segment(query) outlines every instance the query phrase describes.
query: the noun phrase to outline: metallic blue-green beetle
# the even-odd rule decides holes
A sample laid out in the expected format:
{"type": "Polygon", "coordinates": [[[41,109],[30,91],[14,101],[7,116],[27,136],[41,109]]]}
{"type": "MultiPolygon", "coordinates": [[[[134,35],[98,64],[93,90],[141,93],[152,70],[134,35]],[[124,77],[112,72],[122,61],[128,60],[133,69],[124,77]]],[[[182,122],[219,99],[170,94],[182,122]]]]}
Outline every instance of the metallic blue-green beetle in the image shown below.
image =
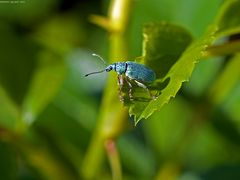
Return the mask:
{"type": "MultiPolygon", "coordinates": [[[[103,70],[90,73],[85,75],[86,76],[88,76],[92,74],[100,73],[105,72],[103,71],[109,72],[113,70],[118,73],[118,82],[120,86],[120,91],[121,93],[121,88],[123,85],[124,81],[123,76],[124,76],[128,77],[125,79],[127,82],[130,88],[129,93],[130,98],[132,98],[132,93],[131,95],[132,87],[131,81],[134,81],[138,86],[143,88],[146,89],[152,98],[155,98],[151,93],[147,87],[147,85],[152,83],[155,81],[156,77],[156,75],[154,71],[147,67],[145,65],[130,61],[126,61],[128,62],[116,62],[109,65],[103,70]]],[[[101,56],[94,54],[92,55],[99,57],[106,65],[106,63],[101,56]]]]}

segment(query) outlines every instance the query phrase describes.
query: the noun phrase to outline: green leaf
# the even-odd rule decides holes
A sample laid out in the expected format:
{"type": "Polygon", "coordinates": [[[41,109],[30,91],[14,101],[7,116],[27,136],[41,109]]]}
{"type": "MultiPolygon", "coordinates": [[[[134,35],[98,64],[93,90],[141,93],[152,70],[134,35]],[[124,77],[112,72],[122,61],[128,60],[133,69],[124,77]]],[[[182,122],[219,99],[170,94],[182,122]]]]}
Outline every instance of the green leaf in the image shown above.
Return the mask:
{"type": "Polygon", "coordinates": [[[75,46],[81,44],[84,40],[85,42],[86,35],[85,31],[83,27],[81,19],[74,17],[76,16],[68,15],[61,15],[57,16],[53,17],[55,18],[51,18],[40,26],[36,32],[32,36],[35,40],[48,49],[60,54],[64,54],[67,53],[72,50],[75,46]]]}
{"type": "Polygon", "coordinates": [[[204,57],[204,52],[207,46],[208,47],[212,43],[214,38],[213,34],[214,34],[216,28],[212,28],[205,36],[206,37],[198,41],[193,44],[186,50],[182,56],[172,67],[168,73],[163,80],[164,81],[169,79],[169,83],[167,85],[161,92],[161,93],[156,100],[152,100],[137,119],[137,123],[140,119],[144,118],[148,118],[154,111],[159,110],[160,110],[163,105],[169,101],[171,97],[175,97],[175,96],[181,87],[183,82],[188,81],[191,75],[195,65],[198,61],[200,59],[204,57]]]}
{"type": "Polygon", "coordinates": [[[169,24],[169,23],[162,22],[160,23],[150,23],[145,26],[143,30],[144,41],[143,48],[143,61],[142,63],[146,65],[156,72],[157,78],[163,78],[167,73],[173,64],[178,60],[182,53],[191,42],[192,38],[188,31],[181,27],[176,25],[169,24]]]}
{"type": "Polygon", "coordinates": [[[0,61],[0,82],[2,86],[6,91],[11,98],[19,105],[22,103],[25,94],[29,85],[30,79],[35,68],[36,60],[36,55],[39,49],[38,45],[30,39],[25,37],[19,33],[11,26],[1,21],[0,24],[0,52],[1,56],[0,61]]]}
{"type": "MultiPolygon", "coordinates": [[[[226,1],[220,9],[218,17],[215,24],[209,27],[205,34],[198,40],[194,42],[186,49],[177,62],[173,64],[165,76],[161,80],[156,82],[165,82],[164,87],[161,91],[159,96],[154,100],[152,100],[148,103],[139,103],[135,102],[130,106],[129,113],[135,116],[135,123],[144,118],[146,119],[156,111],[161,109],[171,98],[176,96],[177,93],[181,87],[183,82],[188,81],[194,69],[196,63],[201,59],[205,57],[206,48],[212,45],[213,42],[222,36],[230,35],[231,33],[235,33],[240,31],[238,22],[237,18],[240,18],[234,13],[228,13],[232,10],[234,10],[235,6],[239,6],[239,1],[234,1],[228,2],[226,1]],[[228,21],[233,22],[229,24],[228,21]],[[226,22],[226,24],[223,23],[226,22]]],[[[158,49],[157,42],[161,41],[161,39],[151,39],[151,31],[150,34],[145,34],[144,38],[150,48],[146,47],[146,49],[143,54],[146,55],[146,65],[149,61],[149,66],[154,65],[152,67],[157,73],[158,77],[162,74],[153,68],[159,68],[161,65],[161,63],[156,61],[157,59],[153,59],[154,63],[150,63],[150,60],[147,62],[148,54],[154,54],[154,56],[150,55],[149,59],[156,57],[161,57],[162,51],[165,49],[158,49]],[[153,51],[154,53],[150,52],[153,51]]],[[[154,37],[162,37],[160,35],[154,37]]],[[[165,45],[170,48],[170,45],[165,45]]],[[[165,66],[169,68],[168,64],[165,66]]],[[[158,92],[160,89],[158,87],[158,92]]]]}
{"type": "Polygon", "coordinates": [[[224,101],[221,103],[221,107],[223,107],[223,111],[225,111],[231,119],[233,122],[234,120],[235,125],[239,130],[240,128],[240,110],[239,112],[240,106],[240,93],[239,88],[240,90],[240,85],[239,80],[238,82],[230,91],[227,97],[224,97],[224,101]]]}
{"type": "Polygon", "coordinates": [[[222,6],[216,19],[216,23],[218,27],[218,36],[225,36],[233,34],[238,33],[240,32],[240,16],[239,12],[240,8],[240,1],[238,0],[226,0],[224,4],[222,6]]]}
{"type": "MultiPolygon", "coordinates": [[[[158,92],[166,86],[169,82],[168,78],[164,79],[169,70],[175,63],[178,60],[182,53],[190,43],[192,38],[188,31],[179,26],[163,22],[161,23],[155,23],[147,24],[144,28],[144,35],[143,54],[143,58],[137,60],[142,63],[154,70],[157,76],[157,81],[152,88],[153,89],[158,91],[158,92]]],[[[135,122],[139,117],[139,113],[143,112],[151,99],[147,98],[145,91],[138,89],[140,88],[135,88],[134,93],[134,97],[143,97],[147,99],[145,101],[139,100],[135,100],[133,104],[130,105],[130,109],[129,111],[130,115],[135,115],[135,122]]]]}
{"type": "Polygon", "coordinates": [[[48,104],[56,94],[58,91],[64,79],[66,70],[63,60],[58,56],[49,52],[43,52],[40,57],[40,60],[39,65],[34,75],[28,92],[24,100],[23,105],[23,120],[28,124],[32,123],[41,112],[48,104]]]}
{"type": "Polygon", "coordinates": [[[14,129],[16,127],[17,121],[18,120],[20,115],[18,107],[16,105],[7,94],[1,86],[0,87],[0,100],[1,104],[0,113],[0,126],[5,126],[3,127],[14,129]]]}
{"type": "Polygon", "coordinates": [[[209,87],[213,85],[211,84],[218,74],[220,69],[222,68],[222,64],[223,60],[221,57],[211,57],[213,58],[204,59],[206,60],[200,62],[196,67],[193,72],[191,76],[190,81],[183,86],[185,92],[194,96],[195,97],[199,97],[205,94],[209,87]]]}
{"type": "Polygon", "coordinates": [[[214,103],[218,104],[224,101],[234,87],[239,83],[240,75],[239,66],[240,68],[240,56],[239,54],[230,59],[229,61],[222,73],[220,74],[218,78],[212,86],[212,87],[210,90],[209,95],[214,103]]]}

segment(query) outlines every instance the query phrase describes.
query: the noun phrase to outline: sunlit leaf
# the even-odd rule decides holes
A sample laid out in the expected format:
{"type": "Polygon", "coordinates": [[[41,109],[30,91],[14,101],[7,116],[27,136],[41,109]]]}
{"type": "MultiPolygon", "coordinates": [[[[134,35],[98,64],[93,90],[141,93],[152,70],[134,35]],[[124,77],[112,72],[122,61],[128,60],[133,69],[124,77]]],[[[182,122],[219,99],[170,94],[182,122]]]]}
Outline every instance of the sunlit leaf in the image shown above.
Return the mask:
{"type": "MultiPolygon", "coordinates": [[[[169,79],[162,79],[167,73],[172,66],[178,59],[182,53],[191,41],[191,35],[186,30],[181,27],[163,22],[161,23],[155,23],[147,24],[144,28],[144,36],[143,53],[143,57],[137,59],[137,61],[144,64],[150,68],[153,69],[156,74],[158,83],[156,83],[152,89],[159,91],[163,88],[169,83],[169,79]]],[[[134,87],[134,96],[135,100],[130,106],[130,115],[137,115],[137,119],[140,113],[145,109],[151,99],[145,90],[138,88],[134,87]],[[141,99],[137,98],[141,96],[141,99]],[[142,98],[145,98],[144,102],[142,98]]],[[[156,91],[154,91],[153,94],[156,94],[156,91]]]]}
{"type": "Polygon", "coordinates": [[[189,80],[195,65],[198,61],[200,59],[204,57],[204,52],[207,46],[208,47],[213,41],[214,37],[213,35],[215,31],[214,32],[214,28],[208,32],[203,39],[200,40],[191,45],[184,53],[178,61],[172,67],[168,73],[163,80],[165,80],[169,79],[169,82],[166,87],[162,90],[160,95],[159,96],[156,100],[152,100],[144,110],[139,117],[138,120],[149,117],[155,110],[160,110],[163,105],[169,101],[171,97],[174,97],[181,87],[182,83],[189,80]]]}
{"type": "MultiPolygon", "coordinates": [[[[214,41],[218,38],[225,35],[230,35],[229,31],[236,33],[238,29],[239,25],[238,20],[236,20],[236,14],[229,13],[235,6],[239,6],[239,1],[231,1],[231,3],[227,2],[220,9],[218,17],[216,23],[209,27],[205,34],[198,40],[192,43],[184,52],[176,63],[172,65],[170,69],[161,81],[162,82],[167,81],[167,84],[161,92],[156,100],[152,100],[148,103],[142,104],[140,106],[136,103],[130,107],[129,113],[135,116],[135,123],[144,118],[148,118],[154,111],[161,109],[164,104],[168,102],[171,98],[176,96],[177,93],[181,87],[183,82],[188,81],[191,76],[192,72],[194,69],[196,63],[201,59],[205,57],[205,52],[207,47],[211,46],[214,41]],[[224,22],[228,21],[234,21],[229,25],[224,26],[224,22]],[[222,19],[225,18],[225,20],[222,19]]],[[[155,51],[155,53],[161,55],[161,48],[158,52],[158,46],[155,47],[157,40],[151,42],[149,37],[149,43],[155,51]]],[[[159,68],[157,67],[161,65],[156,65],[160,62],[155,61],[154,67],[159,68]]],[[[145,35],[145,39],[148,40],[148,36],[145,35]]],[[[148,51],[143,53],[147,55],[148,51]]]]}

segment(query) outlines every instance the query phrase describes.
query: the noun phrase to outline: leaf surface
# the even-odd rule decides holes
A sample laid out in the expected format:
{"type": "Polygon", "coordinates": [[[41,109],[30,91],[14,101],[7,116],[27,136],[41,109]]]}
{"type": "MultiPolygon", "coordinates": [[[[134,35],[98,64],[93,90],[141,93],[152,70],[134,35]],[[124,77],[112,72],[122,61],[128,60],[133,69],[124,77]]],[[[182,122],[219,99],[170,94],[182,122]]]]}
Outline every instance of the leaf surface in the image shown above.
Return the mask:
{"type": "Polygon", "coordinates": [[[140,62],[144,63],[155,71],[158,79],[156,80],[158,97],[155,99],[148,102],[135,102],[130,105],[129,111],[130,115],[134,115],[135,124],[139,122],[139,120],[148,118],[151,115],[162,108],[164,104],[168,103],[171,98],[176,96],[182,85],[182,83],[188,81],[194,69],[196,63],[201,59],[205,58],[205,53],[208,47],[210,47],[215,41],[221,37],[228,36],[235,33],[240,32],[240,24],[239,22],[240,16],[235,9],[240,7],[240,1],[231,0],[233,1],[225,1],[225,2],[220,9],[216,19],[216,22],[212,24],[201,38],[193,42],[186,48],[190,41],[188,38],[187,33],[181,33],[184,31],[177,31],[181,28],[176,28],[175,32],[168,30],[170,26],[163,26],[163,24],[153,24],[150,26],[146,26],[144,32],[144,41],[143,58],[140,59],[140,62]],[[170,42],[166,40],[170,38],[170,42]],[[168,52],[173,52],[172,54],[168,52]]]}

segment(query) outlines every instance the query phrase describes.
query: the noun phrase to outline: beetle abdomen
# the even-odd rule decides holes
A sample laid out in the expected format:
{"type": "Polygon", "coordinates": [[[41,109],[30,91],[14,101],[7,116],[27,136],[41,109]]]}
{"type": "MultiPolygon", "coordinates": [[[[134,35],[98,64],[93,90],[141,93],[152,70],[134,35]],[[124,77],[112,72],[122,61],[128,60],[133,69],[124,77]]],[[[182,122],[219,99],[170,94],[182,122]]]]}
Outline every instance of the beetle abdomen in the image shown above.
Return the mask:
{"type": "Polygon", "coordinates": [[[134,79],[140,81],[149,83],[153,82],[156,78],[155,72],[149,68],[142,64],[137,63],[129,61],[125,63],[127,63],[127,65],[126,76],[130,78],[130,79],[134,79]]]}

